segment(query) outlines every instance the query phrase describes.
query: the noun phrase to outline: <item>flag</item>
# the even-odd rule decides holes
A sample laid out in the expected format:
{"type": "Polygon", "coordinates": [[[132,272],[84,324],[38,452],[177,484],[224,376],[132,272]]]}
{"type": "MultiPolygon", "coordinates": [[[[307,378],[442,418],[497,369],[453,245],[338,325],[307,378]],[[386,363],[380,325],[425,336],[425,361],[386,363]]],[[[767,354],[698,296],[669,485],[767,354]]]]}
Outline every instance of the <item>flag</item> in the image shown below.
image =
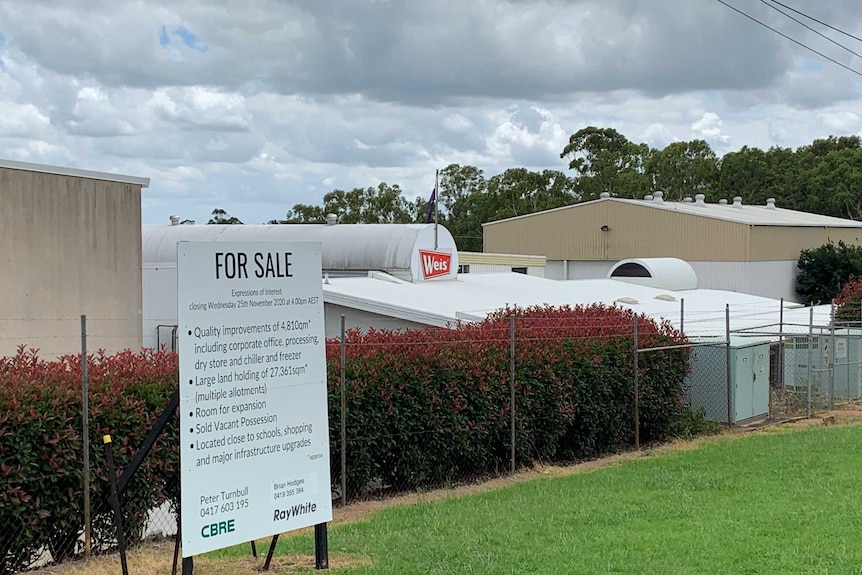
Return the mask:
{"type": "Polygon", "coordinates": [[[432,221],[432,217],[436,199],[436,194],[437,190],[436,185],[432,192],[428,205],[426,220],[426,224],[431,223],[432,221]]]}

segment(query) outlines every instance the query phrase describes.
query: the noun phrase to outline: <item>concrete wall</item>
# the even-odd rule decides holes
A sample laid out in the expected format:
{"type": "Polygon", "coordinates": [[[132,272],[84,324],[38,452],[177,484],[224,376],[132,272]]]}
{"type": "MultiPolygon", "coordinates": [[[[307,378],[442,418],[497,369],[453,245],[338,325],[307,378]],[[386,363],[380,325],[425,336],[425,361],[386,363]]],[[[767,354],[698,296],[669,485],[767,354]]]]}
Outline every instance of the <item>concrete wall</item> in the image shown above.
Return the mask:
{"type": "Polygon", "coordinates": [[[719,289],[777,299],[783,298],[787,301],[802,302],[801,298],[796,294],[795,283],[798,270],[796,261],[762,261],[760,262],[689,262],[698,277],[698,287],[706,289],[719,289]]]}
{"type": "Polygon", "coordinates": [[[139,350],[141,343],[141,186],[84,178],[0,168],[0,262],[4,271],[0,283],[0,355],[13,354],[18,344],[38,348],[42,357],[80,352],[80,315],[88,315],[89,349],[113,352],[128,348],[139,350]]]}
{"type": "Polygon", "coordinates": [[[549,279],[564,280],[593,279],[606,278],[610,270],[618,261],[575,261],[549,260],[546,265],[545,272],[545,277],[549,279]]]}

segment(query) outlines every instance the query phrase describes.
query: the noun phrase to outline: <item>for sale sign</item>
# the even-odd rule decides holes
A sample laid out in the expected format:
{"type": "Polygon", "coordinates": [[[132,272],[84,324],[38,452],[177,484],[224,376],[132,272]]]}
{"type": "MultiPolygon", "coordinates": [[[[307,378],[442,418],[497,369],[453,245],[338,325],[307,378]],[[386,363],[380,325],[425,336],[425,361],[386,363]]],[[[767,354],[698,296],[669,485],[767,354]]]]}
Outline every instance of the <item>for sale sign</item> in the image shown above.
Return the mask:
{"type": "Polygon", "coordinates": [[[179,242],[177,259],[181,430],[181,519],[183,558],[332,520],[325,352],[320,245],[313,243],[263,243],[179,242]]]}

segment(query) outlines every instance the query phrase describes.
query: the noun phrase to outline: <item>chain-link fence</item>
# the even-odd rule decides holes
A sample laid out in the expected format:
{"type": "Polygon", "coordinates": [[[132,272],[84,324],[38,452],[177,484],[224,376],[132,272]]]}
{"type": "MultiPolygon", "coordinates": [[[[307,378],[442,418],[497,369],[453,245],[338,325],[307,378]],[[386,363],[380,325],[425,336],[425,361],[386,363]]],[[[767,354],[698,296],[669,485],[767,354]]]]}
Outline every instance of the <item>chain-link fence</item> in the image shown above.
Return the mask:
{"type": "Polygon", "coordinates": [[[830,306],[828,317],[815,317],[814,308],[807,308],[808,321],[804,323],[783,323],[778,326],[777,342],[773,340],[771,358],[772,375],[771,382],[772,415],[777,418],[786,417],[809,417],[821,411],[833,409],[862,400],[862,310],[857,303],[830,306]]]}
{"type": "MultiPolygon", "coordinates": [[[[758,324],[759,310],[727,308],[721,314],[689,311],[664,328],[640,315],[621,322],[581,314],[576,325],[558,316],[506,317],[484,330],[429,330],[409,336],[344,330],[328,342],[332,499],[336,506],[409,492],[472,484],[507,475],[537,462],[570,463],[622,450],[638,448],[671,435],[683,436],[703,431],[705,424],[741,425],[807,415],[862,398],[862,309],[856,312],[859,322],[830,311],[828,322],[806,309],[774,323],[758,324]]],[[[113,368],[119,381],[106,377],[105,365],[93,348],[103,347],[102,323],[89,319],[82,328],[84,348],[66,350],[70,358],[87,351],[89,373],[70,359],[58,367],[0,372],[5,379],[27,371],[48,386],[61,368],[80,384],[75,399],[48,393],[22,417],[44,420],[28,439],[16,434],[14,416],[0,418],[0,480],[5,499],[0,504],[1,575],[44,565],[117,552],[119,543],[103,434],[110,432],[120,495],[123,542],[128,549],[151,549],[177,560],[178,414],[170,413],[163,432],[143,458],[140,449],[170,399],[164,392],[132,406],[123,397],[155,391],[125,388],[119,380],[145,368],[146,378],[176,382],[175,360],[144,358],[138,365],[129,355],[113,368]],[[41,441],[50,447],[34,450],[38,466],[8,458],[26,441],[41,441]],[[175,361],[160,371],[143,365],[147,362],[175,361]],[[113,410],[123,413],[128,422],[119,428],[113,410]],[[96,375],[100,385],[87,388],[88,377],[96,375]],[[64,415],[72,405],[75,417],[64,415]]],[[[22,382],[2,380],[7,408],[21,399],[9,390],[22,382]]],[[[128,556],[130,571],[136,572],[137,555],[128,556]]],[[[168,335],[175,331],[168,322],[158,328],[168,335]]]]}

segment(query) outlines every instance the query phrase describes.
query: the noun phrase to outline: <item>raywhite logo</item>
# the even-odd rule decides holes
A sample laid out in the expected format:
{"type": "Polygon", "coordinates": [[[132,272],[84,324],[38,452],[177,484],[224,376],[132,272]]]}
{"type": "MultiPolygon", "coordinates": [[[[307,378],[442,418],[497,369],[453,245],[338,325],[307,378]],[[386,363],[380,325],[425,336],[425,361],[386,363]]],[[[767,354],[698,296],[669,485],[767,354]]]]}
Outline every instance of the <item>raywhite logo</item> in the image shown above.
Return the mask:
{"type": "Polygon", "coordinates": [[[451,268],[451,254],[424,250],[419,251],[422,268],[423,278],[428,279],[441,276],[448,274],[451,268]]]}

